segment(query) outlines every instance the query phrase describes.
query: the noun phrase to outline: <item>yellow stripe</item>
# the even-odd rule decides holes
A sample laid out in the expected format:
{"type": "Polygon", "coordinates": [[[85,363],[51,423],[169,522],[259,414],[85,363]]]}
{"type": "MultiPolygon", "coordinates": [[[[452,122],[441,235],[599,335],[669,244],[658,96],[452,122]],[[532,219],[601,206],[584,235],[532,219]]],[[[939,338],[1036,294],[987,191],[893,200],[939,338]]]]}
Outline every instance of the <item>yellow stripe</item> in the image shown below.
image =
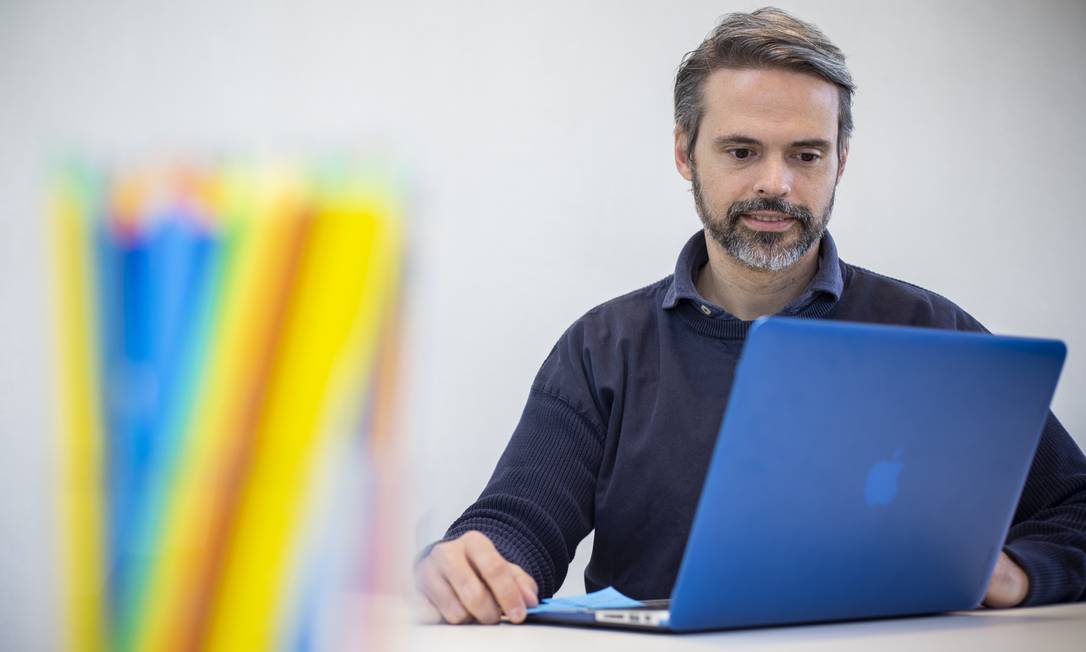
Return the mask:
{"type": "Polygon", "coordinates": [[[54,365],[61,408],[59,420],[60,454],[62,467],[60,496],[63,597],[65,621],[65,649],[82,652],[95,652],[105,649],[105,622],[106,591],[104,571],[103,444],[97,371],[97,327],[94,305],[93,239],[86,215],[82,214],[69,178],[65,187],[58,190],[52,200],[50,225],[55,273],[53,286],[56,323],[57,358],[54,365]]]}
{"type": "MultiPolygon", "coordinates": [[[[377,359],[386,330],[395,325],[392,320],[398,289],[402,250],[402,218],[399,207],[387,189],[379,184],[379,179],[360,178],[356,187],[349,189],[348,201],[374,216],[372,255],[360,263],[365,282],[361,293],[362,301],[353,326],[334,368],[316,434],[321,439],[315,447],[308,472],[307,486],[302,490],[302,512],[292,545],[293,553],[286,566],[281,599],[274,622],[281,625],[305,626],[297,617],[306,615],[290,611],[304,607],[306,581],[305,573],[314,567],[306,565],[315,555],[327,552],[328,546],[319,538],[328,535],[327,524],[318,519],[329,511],[320,501],[335,500],[336,493],[323,484],[328,462],[351,449],[345,442],[349,437],[357,436],[363,409],[374,389],[368,385],[378,379],[375,375],[377,359]]],[[[351,522],[342,525],[342,534],[350,541],[358,538],[351,533],[370,537],[375,530],[368,521],[364,523],[351,522]]],[[[281,648],[286,649],[289,637],[296,632],[273,626],[270,636],[282,642],[281,648]]],[[[347,554],[356,554],[362,550],[352,550],[347,554]]]]}

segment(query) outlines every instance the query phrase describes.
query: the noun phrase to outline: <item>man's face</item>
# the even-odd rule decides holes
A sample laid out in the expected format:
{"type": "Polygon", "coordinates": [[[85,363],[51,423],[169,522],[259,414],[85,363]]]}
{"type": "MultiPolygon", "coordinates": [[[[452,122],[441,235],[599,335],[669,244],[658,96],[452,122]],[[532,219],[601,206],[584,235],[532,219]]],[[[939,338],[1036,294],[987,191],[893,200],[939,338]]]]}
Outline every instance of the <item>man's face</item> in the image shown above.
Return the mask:
{"type": "Polygon", "coordinates": [[[719,69],[706,78],[702,91],[704,111],[692,158],[685,156],[685,135],[676,131],[676,162],[681,174],[692,183],[697,210],[707,232],[727,253],[751,268],[776,271],[791,266],[821,238],[831,213],[836,185],[844,167],[844,152],[839,159],[836,147],[839,93],[834,85],[812,75],[779,70],[719,69]]]}

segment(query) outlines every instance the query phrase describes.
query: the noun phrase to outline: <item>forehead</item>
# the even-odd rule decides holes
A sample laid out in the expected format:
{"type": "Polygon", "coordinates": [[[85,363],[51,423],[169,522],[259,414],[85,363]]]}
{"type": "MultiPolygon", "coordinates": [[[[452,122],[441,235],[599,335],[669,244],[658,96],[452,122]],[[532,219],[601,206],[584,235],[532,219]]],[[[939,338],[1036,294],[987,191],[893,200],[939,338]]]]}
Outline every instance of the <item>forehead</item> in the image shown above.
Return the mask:
{"type": "Polygon", "coordinates": [[[699,131],[707,140],[726,134],[742,134],[765,142],[802,140],[818,138],[834,142],[837,134],[838,106],[838,90],[835,85],[814,75],[778,69],[718,69],[709,75],[701,89],[704,110],[699,131]]]}

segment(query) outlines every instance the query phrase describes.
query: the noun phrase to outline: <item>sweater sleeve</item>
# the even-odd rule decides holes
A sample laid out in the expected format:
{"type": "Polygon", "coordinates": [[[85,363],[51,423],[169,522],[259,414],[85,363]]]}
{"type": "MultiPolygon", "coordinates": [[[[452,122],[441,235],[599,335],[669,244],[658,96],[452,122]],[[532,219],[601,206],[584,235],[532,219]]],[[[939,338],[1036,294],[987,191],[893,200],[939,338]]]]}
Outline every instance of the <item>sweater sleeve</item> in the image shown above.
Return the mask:
{"type": "Polygon", "coordinates": [[[604,429],[595,406],[593,389],[578,346],[567,333],[547,358],[532,387],[521,418],[487,485],[478,499],[450,527],[442,541],[453,539],[474,529],[487,536],[506,559],[522,567],[536,580],[542,597],[550,597],[561,585],[578,544],[593,528],[596,481],[603,453],[604,429]]]}
{"type": "Polygon", "coordinates": [[[1086,598],[1086,458],[1059,421],[1050,412],[1003,550],[1028,574],[1030,587],[1022,606],[1081,600],[1086,598]]]}

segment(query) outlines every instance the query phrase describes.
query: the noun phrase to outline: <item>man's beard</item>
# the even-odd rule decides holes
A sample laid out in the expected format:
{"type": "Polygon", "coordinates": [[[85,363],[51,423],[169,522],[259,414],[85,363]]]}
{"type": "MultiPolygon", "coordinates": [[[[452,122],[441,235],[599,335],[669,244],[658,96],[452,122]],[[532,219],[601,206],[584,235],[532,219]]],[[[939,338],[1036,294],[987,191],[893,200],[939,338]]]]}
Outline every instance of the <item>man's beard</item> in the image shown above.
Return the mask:
{"type": "Polygon", "coordinates": [[[821,219],[816,219],[807,207],[778,198],[760,198],[737,201],[731,204],[726,215],[722,218],[714,214],[705,202],[696,168],[693,168],[692,185],[696,209],[707,233],[729,254],[743,264],[753,269],[771,271],[778,271],[789,267],[798,261],[823,235],[831,215],[835,194],[835,190],[821,219]],[[785,242],[792,229],[781,232],[756,231],[748,228],[741,223],[742,216],[753,211],[771,211],[783,213],[795,219],[800,231],[799,236],[790,243],[785,242]]]}

